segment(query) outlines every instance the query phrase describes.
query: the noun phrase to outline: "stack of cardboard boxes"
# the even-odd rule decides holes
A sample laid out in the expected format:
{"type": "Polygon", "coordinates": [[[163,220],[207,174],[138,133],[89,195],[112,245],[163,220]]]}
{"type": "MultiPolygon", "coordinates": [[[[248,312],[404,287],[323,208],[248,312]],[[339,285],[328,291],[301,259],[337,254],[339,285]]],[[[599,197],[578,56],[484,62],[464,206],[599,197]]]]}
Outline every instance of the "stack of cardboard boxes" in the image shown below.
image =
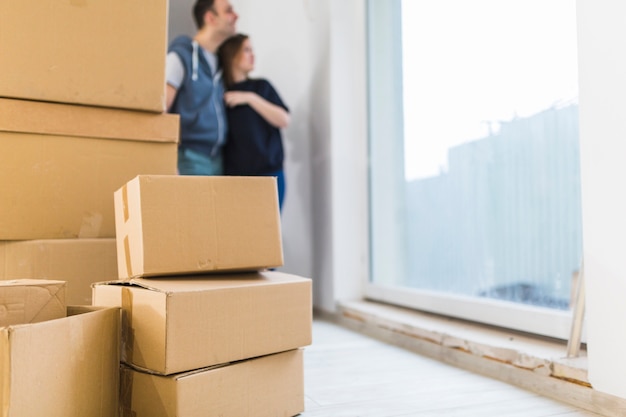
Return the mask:
{"type": "Polygon", "coordinates": [[[167,32],[167,0],[154,0],[148,8],[143,2],[111,0],[105,2],[42,0],[0,0],[0,229],[0,321],[7,319],[0,324],[0,414],[5,417],[39,416],[56,417],[114,417],[118,415],[120,308],[91,307],[91,283],[116,277],[116,262],[113,191],[138,174],[175,174],[179,118],[164,114],[164,68],[167,32]],[[51,305],[55,307],[56,315],[46,314],[51,305]],[[51,300],[50,304],[40,305],[41,298],[51,300]],[[25,281],[17,278],[37,278],[25,281]]]}
{"type": "Polygon", "coordinates": [[[139,174],[176,174],[178,116],[164,114],[165,58],[167,39],[167,0],[154,0],[148,8],[144,3],[119,0],[102,2],[44,0],[0,1],[0,191],[0,279],[35,278],[67,280],[67,302],[71,305],[91,304],[91,282],[113,279],[116,275],[115,227],[112,194],[122,184],[139,174]]]}
{"type": "Polygon", "coordinates": [[[123,415],[142,417],[194,417],[215,416],[260,417],[294,416],[304,410],[303,365],[302,347],[311,344],[312,303],[310,279],[267,270],[283,263],[279,210],[275,177],[217,177],[137,176],[115,193],[116,237],[120,280],[94,284],[93,305],[118,306],[123,310],[122,331],[121,406],[123,415]]]}
{"type": "Polygon", "coordinates": [[[282,265],[282,246],[275,180],[271,178],[176,177],[179,116],[164,114],[168,0],[155,0],[150,3],[115,0],[92,2],[81,0],[0,0],[0,316],[0,412],[4,417],[33,416],[64,417],[167,416],[188,417],[203,416],[293,416],[304,410],[302,347],[311,343],[311,280],[266,269],[282,265]],[[60,316],[27,316],[41,291],[57,303],[60,316]]]}

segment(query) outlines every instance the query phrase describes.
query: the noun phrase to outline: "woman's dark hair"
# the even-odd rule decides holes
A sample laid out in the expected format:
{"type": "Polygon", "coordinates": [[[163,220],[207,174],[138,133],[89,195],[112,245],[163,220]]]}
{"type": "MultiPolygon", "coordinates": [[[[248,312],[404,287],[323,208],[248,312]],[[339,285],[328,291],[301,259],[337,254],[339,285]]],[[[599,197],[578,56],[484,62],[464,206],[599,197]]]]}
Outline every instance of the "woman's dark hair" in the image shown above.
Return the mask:
{"type": "Polygon", "coordinates": [[[224,84],[227,89],[234,85],[233,62],[240,51],[245,40],[249,38],[249,36],[244,34],[236,34],[223,42],[218,49],[217,54],[221,69],[222,67],[224,84]]]}

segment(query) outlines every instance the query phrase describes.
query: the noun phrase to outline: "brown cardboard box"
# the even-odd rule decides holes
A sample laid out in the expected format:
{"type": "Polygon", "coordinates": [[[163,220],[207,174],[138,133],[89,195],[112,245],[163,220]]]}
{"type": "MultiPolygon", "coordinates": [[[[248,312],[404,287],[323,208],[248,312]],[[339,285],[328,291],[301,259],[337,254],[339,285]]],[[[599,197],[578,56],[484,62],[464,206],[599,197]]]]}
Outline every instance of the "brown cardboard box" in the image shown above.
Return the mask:
{"type": "Polygon", "coordinates": [[[177,115],[151,113],[4,99],[0,99],[0,188],[2,195],[0,202],[0,240],[11,240],[115,237],[113,192],[138,174],[176,174],[178,132],[179,127],[177,115]]]}
{"type": "Polygon", "coordinates": [[[122,367],[121,378],[122,390],[122,415],[137,417],[203,417],[212,416],[235,417],[289,417],[304,412],[303,351],[298,349],[241,362],[169,376],[161,376],[140,372],[127,367],[122,367]]]}
{"type": "Polygon", "coordinates": [[[31,324],[0,328],[0,408],[3,417],[43,416],[50,417],[117,417],[119,401],[118,391],[119,383],[119,308],[68,307],[66,318],[31,324]]]}
{"type": "Polygon", "coordinates": [[[66,313],[66,306],[65,293],[66,283],[62,281],[25,279],[0,281],[0,327],[5,326],[40,322],[65,317],[66,313]]]}
{"type": "Polygon", "coordinates": [[[115,192],[115,215],[119,278],[190,274],[218,271],[256,270],[283,265],[283,256],[276,179],[271,177],[187,176],[139,175],[115,192]]]}
{"type": "Polygon", "coordinates": [[[122,335],[123,339],[122,360],[126,363],[151,372],[166,375],[298,348],[311,343],[312,309],[310,279],[277,272],[265,272],[231,275],[216,275],[183,279],[134,279],[129,282],[120,281],[94,284],[93,305],[121,306],[123,310],[122,335]]]}
{"type": "Polygon", "coordinates": [[[167,43],[167,27],[168,1],[154,0],[147,5],[140,1],[111,0],[107,1],[0,0],[0,97],[48,101],[163,112],[165,105],[165,62],[167,43]]]}
{"type": "Polygon", "coordinates": [[[0,241],[0,280],[24,278],[58,280],[66,281],[66,304],[71,305],[90,305],[92,298],[92,283],[117,279],[117,271],[116,248],[114,238],[104,238],[100,239],[53,239],[18,241],[0,241]]]}

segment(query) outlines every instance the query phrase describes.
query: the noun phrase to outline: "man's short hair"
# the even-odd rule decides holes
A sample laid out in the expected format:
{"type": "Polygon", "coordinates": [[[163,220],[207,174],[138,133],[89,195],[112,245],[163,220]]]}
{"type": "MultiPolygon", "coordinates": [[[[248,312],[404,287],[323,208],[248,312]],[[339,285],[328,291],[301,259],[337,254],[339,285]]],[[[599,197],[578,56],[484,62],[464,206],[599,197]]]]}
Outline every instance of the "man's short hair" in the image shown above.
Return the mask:
{"type": "Polygon", "coordinates": [[[193,9],[193,15],[197,28],[200,29],[204,26],[204,17],[207,11],[212,10],[214,5],[214,0],[196,0],[193,9]]]}

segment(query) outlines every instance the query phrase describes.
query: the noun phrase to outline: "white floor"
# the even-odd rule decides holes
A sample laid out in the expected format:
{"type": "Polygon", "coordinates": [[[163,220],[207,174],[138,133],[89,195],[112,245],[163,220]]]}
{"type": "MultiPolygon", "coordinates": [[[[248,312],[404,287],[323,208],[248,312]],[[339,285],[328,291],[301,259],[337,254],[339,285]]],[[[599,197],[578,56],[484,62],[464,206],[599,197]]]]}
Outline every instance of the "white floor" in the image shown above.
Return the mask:
{"type": "Polygon", "coordinates": [[[385,417],[408,416],[519,417],[543,417],[552,416],[571,417],[598,416],[505,383],[468,372],[367,337],[326,321],[315,320],[313,327],[313,344],[305,348],[305,411],[300,417],[385,417]]]}

